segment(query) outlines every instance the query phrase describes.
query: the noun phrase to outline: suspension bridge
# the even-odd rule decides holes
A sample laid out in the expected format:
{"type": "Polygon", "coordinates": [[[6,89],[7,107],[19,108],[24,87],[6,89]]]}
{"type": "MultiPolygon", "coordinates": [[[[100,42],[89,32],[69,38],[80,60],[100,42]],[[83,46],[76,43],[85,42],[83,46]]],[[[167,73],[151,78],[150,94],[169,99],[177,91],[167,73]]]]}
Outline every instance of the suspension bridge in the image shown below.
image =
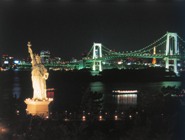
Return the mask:
{"type": "MultiPolygon", "coordinates": [[[[151,62],[149,62],[152,66],[156,66],[158,65],[160,61],[160,66],[165,68],[169,71],[173,71],[177,74],[178,74],[180,65],[180,63],[184,63],[185,66],[185,40],[184,40],[176,33],[168,32],[161,37],[150,44],[140,49],[132,51],[121,52],[117,52],[110,49],[106,47],[101,43],[94,43],[89,52],[88,52],[86,57],[82,58],[82,60],[75,62],[70,62],[63,64],[64,63],[50,64],[52,63],[43,64],[48,68],[59,69],[76,69],[89,68],[93,70],[93,71],[97,71],[99,72],[105,69],[117,68],[121,63],[123,69],[128,63],[123,63],[121,62],[126,62],[127,59],[139,59],[144,60],[148,60],[151,62]]],[[[30,63],[22,63],[18,65],[20,68],[29,67],[31,66],[30,63]]],[[[141,63],[137,65],[139,67],[144,64],[142,63],[141,63]]]]}
{"type": "Polygon", "coordinates": [[[164,65],[167,70],[171,69],[172,70],[177,74],[178,74],[178,62],[184,59],[185,57],[185,50],[184,46],[185,42],[177,33],[167,32],[167,33],[149,45],[140,49],[128,52],[116,52],[109,49],[102,44],[100,43],[94,43],[92,47],[88,53],[86,58],[85,59],[85,63],[91,63],[90,67],[95,71],[101,71],[105,68],[103,68],[103,63],[105,63],[105,61],[110,61],[118,59],[135,58],[148,59],[152,59],[152,64],[155,65],[157,61],[155,60],[160,59],[164,60],[164,65]]]}

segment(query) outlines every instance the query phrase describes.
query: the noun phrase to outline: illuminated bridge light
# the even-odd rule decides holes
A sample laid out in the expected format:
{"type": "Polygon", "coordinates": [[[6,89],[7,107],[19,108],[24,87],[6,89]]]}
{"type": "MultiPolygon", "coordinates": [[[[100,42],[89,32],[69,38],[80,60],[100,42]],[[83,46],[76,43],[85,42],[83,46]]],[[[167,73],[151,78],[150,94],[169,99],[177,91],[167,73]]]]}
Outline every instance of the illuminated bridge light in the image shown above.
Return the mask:
{"type": "Polygon", "coordinates": [[[67,117],[63,120],[65,121],[69,121],[69,119],[67,117]]]}
{"type": "Polygon", "coordinates": [[[99,121],[102,121],[103,119],[102,115],[99,116],[99,121]]]}
{"type": "Polygon", "coordinates": [[[118,120],[118,116],[116,114],[114,117],[114,120],[118,120]]]}
{"type": "Polygon", "coordinates": [[[16,114],[19,115],[20,111],[18,110],[16,110],[16,114]]]}
{"type": "Polygon", "coordinates": [[[86,116],[84,114],[82,117],[82,121],[86,121],[86,116]]]}

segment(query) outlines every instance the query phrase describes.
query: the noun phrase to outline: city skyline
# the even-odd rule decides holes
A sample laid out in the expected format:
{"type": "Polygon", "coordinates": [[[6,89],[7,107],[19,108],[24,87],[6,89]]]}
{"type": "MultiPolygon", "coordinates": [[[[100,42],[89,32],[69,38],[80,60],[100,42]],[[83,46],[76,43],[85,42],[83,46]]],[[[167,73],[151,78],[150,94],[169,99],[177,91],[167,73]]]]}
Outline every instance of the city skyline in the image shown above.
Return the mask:
{"type": "Polygon", "coordinates": [[[140,49],[145,47],[166,33],[167,31],[172,32],[176,32],[184,38],[185,34],[184,35],[185,12],[183,12],[185,8],[184,1],[173,1],[169,2],[147,1],[138,2],[124,1],[115,1],[111,2],[93,1],[83,2],[63,1],[53,2],[29,0],[25,2],[15,2],[11,1],[5,2],[1,1],[0,20],[1,20],[0,27],[0,55],[5,53],[20,59],[28,56],[27,47],[27,42],[31,41],[34,51],[38,53],[43,50],[49,50],[54,56],[58,56],[64,59],[69,59],[73,57],[80,59],[83,52],[88,52],[92,46],[94,42],[100,43],[109,48],[118,51],[127,51],[140,49]]]}

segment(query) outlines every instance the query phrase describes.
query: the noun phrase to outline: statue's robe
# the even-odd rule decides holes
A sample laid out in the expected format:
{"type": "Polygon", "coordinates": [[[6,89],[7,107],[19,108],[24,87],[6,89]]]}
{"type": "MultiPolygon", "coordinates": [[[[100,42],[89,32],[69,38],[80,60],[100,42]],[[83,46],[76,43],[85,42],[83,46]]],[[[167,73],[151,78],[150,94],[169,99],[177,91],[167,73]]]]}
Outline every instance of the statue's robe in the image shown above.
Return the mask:
{"type": "Polygon", "coordinates": [[[34,93],[33,94],[33,99],[37,99],[42,100],[47,98],[46,95],[46,80],[48,76],[47,69],[43,66],[45,65],[39,64],[35,65],[32,68],[32,84],[34,93]],[[46,79],[45,77],[44,79],[46,73],[47,75],[46,79]]]}

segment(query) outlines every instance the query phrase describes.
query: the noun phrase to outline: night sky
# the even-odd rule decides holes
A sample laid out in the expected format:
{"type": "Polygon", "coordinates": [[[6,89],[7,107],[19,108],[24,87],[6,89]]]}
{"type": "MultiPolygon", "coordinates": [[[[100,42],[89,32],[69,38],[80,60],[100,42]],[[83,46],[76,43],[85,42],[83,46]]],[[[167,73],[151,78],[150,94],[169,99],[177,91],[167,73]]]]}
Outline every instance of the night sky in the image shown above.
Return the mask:
{"type": "Polygon", "coordinates": [[[154,41],[159,38],[167,32],[177,32],[181,37],[185,38],[185,0],[171,0],[171,2],[167,2],[159,0],[140,0],[139,2],[135,2],[132,0],[114,0],[107,2],[100,0],[84,0],[80,2],[75,2],[75,0],[53,0],[53,2],[49,2],[48,0],[25,0],[23,2],[16,0],[0,0],[0,55],[7,54],[16,58],[21,59],[28,56],[27,45],[28,40],[32,42],[32,47],[34,52],[38,53],[42,50],[49,50],[53,56],[58,56],[64,59],[81,58],[81,53],[89,51],[93,44],[93,42],[101,43],[105,46],[116,51],[127,51],[140,49],[150,44],[154,41]]]}

